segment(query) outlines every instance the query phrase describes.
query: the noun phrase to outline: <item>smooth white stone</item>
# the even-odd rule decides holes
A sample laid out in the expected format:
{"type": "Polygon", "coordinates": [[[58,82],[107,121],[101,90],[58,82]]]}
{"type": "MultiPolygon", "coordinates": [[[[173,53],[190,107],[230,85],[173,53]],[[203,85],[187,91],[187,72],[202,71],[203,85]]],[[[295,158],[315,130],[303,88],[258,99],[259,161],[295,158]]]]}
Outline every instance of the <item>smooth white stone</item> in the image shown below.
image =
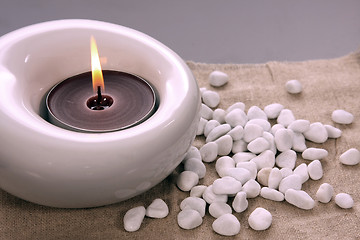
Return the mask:
{"type": "Polygon", "coordinates": [[[208,121],[207,119],[201,117],[199,122],[196,135],[203,135],[205,126],[208,121]]]}
{"type": "Polygon", "coordinates": [[[335,196],[335,203],[340,207],[345,209],[352,208],[354,204],[354,202],[352,198],[349,194],[345,193],[340,193],[335,196]]]}
{"type": "Polygon", "coordinates": [[[217,71],[217,70],[210,73],[208,79],[210,85],[214,87],[220,87],[226,84],[229,80],[229,76],[225,73],[221,71],[217,71]]]}
{"type": "Polygon", "coordinates": [[[317,122],[310,124],[309,130],[303,133],[306,139],[313,142],[318,143],[324,143],[328,138],[328,134],[326,129],[323,124],[319,122],[317,122]]]}
{"type": "Polygon", "coordinates": [[[283,178],[281,171],[277,168],[272,168],[272,169],[269,175],[268,180],[268,187],[273,189],[277,189],[280,183],[283,178]]]}
{"type": "Polygon", "coordinates": [[[180,209],[183,210],[188,209],[192,209],[197,211],[200,213],[201,217],[203,217],[205,216],[206,204],[205,200],[199,197],[190,197],[192,196],[185,198],[180,204],[180,209]]]}
{"type": "Polygon", "coordinates": [[[297,152],[302,152],[307,149],[305,138],[303,134],[302,133],[298,133],[294,132],[293,135],[293,144],[292,149],[297,152]]]}
{"type": "Polygon", "coordinates": [[[215,127],[220,126],[220,123],[218,121],[214,120],[209,120],[206,124],[204,128],[204,133],[203,133],[206,138],[208,135],[215,127]]]}
{"type": "Polygon", "coordinates": [[[147,217],[156,218],[165,218],[169,213],[169,209],[167,205],[162,199],[158,198],[154,200],[153,201],[146,209],[146,215],[147,217]]]}
{"type": "Polygon", "coordinates": [[[339,129],[333,126],[329,125],[324,125],[324,126],[326,129],[328,134],[328,138],[337,138],[341,137],[342,133],[343,132],[339,129]]]}
{"type": "Polygon", "coordinates": [[[267,167],[265,168],[260,169],[257,175],[257,179],[258,183],[259,183],[264,186],[268,186],[268,182],[270,171],[271,173],[272,168],[267,167]]]}
{"type": "Polygon", "coordinates": [[[300,176],[296,174],[292,174],[282,179],[279,185],[279,191],[285,194],[285,192],[289,189],[300,190],[302,186],[301,176],[300,178],[300,176]]]}
{"type": "Polygon", "coordinates": [[[300,81],[296,80],[290,80],[286,82],[285,87],[287,91],[288,92],[292,94],[297,94],[301,92],[302,90],[302,85],[300,81]]]}
{"type": "Polygon", "coordinates": [[[288,189],[285,193],[285,200],[289,203],[297,207],[305,210],[309,210],[313,208],[315,206],[315,202],[305,191],[292,189],[288,189]]]}
{"type": "Polygon", "coordinates": [[[308,164],[308,171],[309,177],[313,180],[318,180],[322,178],[323,174],[323,170],[321,162],[319,160],[315,160],[308,164]]]}
{"type": "Polygon", "coordinates": [[[227,203],[221,202],[213,202],[213,203],[209,205],[209,213],[212,217],[217,218],[225,214],[230,214],[232,213],[232,209],[227,203]]]}
{"type": "Polygon", "coordinates": [[[283,201],[284,199],[284,194],[279,191],[276,190],[272,188],[267,187],[263,187],[260,192],[260,196],[266,199],[272,200],[275,201],[283,201]]]}
{"type": "Polygon", "coordinates": [[[226,112],[228,113],[235,109],[242,109],[240,110],[245,111],[245,104],[242,102],[235,102],[235,103],[231,105],[231,106],[227,108],[226,112]]]}
{"type": "Polygon", "coordinates": [[[284,127],[288,127],[292,122],[296,120],[294,115],[292,111],[288,109],[283,109],[280,113],[277,119],[277,123],[278,123],[284,126],[284,127]]]}
{"type": "Polygon", "coordinates": [[[284,178],[293,174],[293,170],[289,168],[285,167],[283,168],[281,168],[280,171],[282,175],[282,178],[284,178]]]}
{"type": "Polygon", "coordinates": [[[271,125],[267,120],[261,119],[252,119],[248,121],[247,124],[254,124],[258,125],[262,127],[264,131],[270,131],[271,129],[271,125]]]}
{"type": "Polygon", "coordinates": [[[264,107],[264,111],[269,119],[275,119],[279,116],[280,112],[284,109],[284,106],[282,104],[276,103],[272,103],[274,104],[270,104],[264,107]]]}
{"type": "Polygon", "coordinates": [[[267,116],[265,112],[257,106],[251,106],[248,110],[247,114],[248,120],[255,119],[262,119],[267,120],[267,116]]]}
{"type": "MultiPolygon", "coordinates": [[[[251,174],[249,170],[244,168],[240,168],[236,167],[237,168],[227,168],[225,171],[225,176],[229,176],[232,177],[238,181],[241,182],[242,185],[246,183],[247,181],[251,179],[251,174]]],[[[255,168],[256,170],[256,165],[255,168]]]]}
{"type": "Polygon", "coordinates": [[[247,151],[247,142],[243,141],[245,140],[239,139],[241,140],[234,141],[233,144],[232,151],[234,154],[247,151]]]}
{"type": "Polygon", "coordinates": [[[199,89],[201,94],[208,89],[206,87],[202,87],[200,88],[199,89]]]}
{"type": "Polygon", "coordinates": [[[243,140],[248,143],[253,140],[257,138],[258,137],[262,136],[263,132],[263,128],[260,126],[256,124],[246,124],[244,128],[244,133],[243,140]]]}
{"type": "Polygon", "coordinates": [[[207,120],[208,120],[212,119],[213,111],[211,108],[204,104],[201,104],[200,115],[203,118],[207,120]]]}
{"type": "Polygon", "coordinates": [[[233,155],[233,159],[236,163],[243,162],[249,162],[252,158],[256,157],[256,155],[252,153],[248,152],[239,152],[233,155]]]}
{"type": "Polygon", "coordinates": [[[191,209],[187,209],[180,211],[177,216],[177,222],[180,227],[186,230],[194,229],[202,224],[203,220],[199,212],[195,210],[191,209]]]}
{"type": "Polygon", "coordinates": [[[324,158],[328,156],[328,151],[324,149],[320,148],[308,148],[302,152],[302,155],[303,159],[310,160],[319,160],[324,158]]]}
{"type": "Polygon", "coordinates": [[[275,143],[277,148],[280,152],[283,152],[292,148],[293,137],[293,133],[292,130],[286,129],[281,129],[277,130],[274,136],[275,143]]]}
{"type": "Polygon", "coordinates": [[[277,152],[277,150],[275,142],[274,137],[270,132],[264,131],[262,137],[266,139],[269,143],[269,150],[271,150],[275,155],[277,152]]]}
{"type": "Polygon", "coordinates": [[[299,165],[294,169],[293,173],[296,175],[300,176],[302,184],[303,183],[304,183],[309,179],[308,166],[304,163],[303,163],[299,165]]]}
{"type": "Polygon", "coordinates": [[[270,168],[274,167],[275,163],[275,154],[270,150],[266,150],[259,155],[250,160],[250,161],[255,163],[257,167],[258,171],[259,170],[266,167],[270,167],[270,168]]]}
{"type": "Polygon", "coordinates": [[[202,196],[203,199],[209,204],[213,203],[214,202],[224,202],[226,203],[228,199],[228,195],[224,194],[218,195],[220,194],[215,194],[212,189],[212,187],[214,186],[210,185],[205,190],[202,196]]]}
{"type": "Polygon", "coordinates": [[[249,226],[253,229],[259,231],[268,229],[271,225],[272,221],[272,216],[270,212],[264,208],[258,207],[251,213],[248,219],[249,226]]]}
{"type": "Polygon", "coordinates": [[[231,136],[234,141],[236,141],[242,139],[244,132],[244,130],[242,126],[239,125],[230,130],[227,134],[231,136]]]}
{"type": "Polygon", "coordinates": [[[270,144],[266,139],[262,137],[259,137],[255,139],[248,143],[247,147],[249,151],[255,154],[258,154],[264,151],[269,149],[270,148],[270,144]]]}
{"type": "Polygon", "coordinates": [[[224,156],[229,154],[232,150],[233,144],[233,140],[231,136],[229,135],[225,135],[223,136],[222,136],[216,140],[215,141],[215,142],[218,146],[218,155],[220,156],[224,156]]]}
{"type": "Polygon", "coordinates": [[[294,169],[296,163],[297,157],[297,155],[295,151],[291,150],[286,150],[281,153],[275,158],[275,162],[278,167],[283,168],[287,168],[294,169]]]}
{"type": "Polygon", "coordinates": [[[220,95],[216,92],[209,90],[207,90],[202,93],[202,102],[206,105],[211,108],[214,108],[218,106],[220,102],[220,95]]]}
{"type": "Polygon", "coordinates": [[[212,225],[213,230],[217,233],[224,236],[233,236],[237,235],[240,231],[240,223],[237,218],[233,215],[229,213],[228,213],[221,216],[214,221],[212,225]]]}
{"type": "Polygon", "coordinates": [[[191,171],[184,171],[180,173],[177,179],[177,185],[180,190],[185,191],[190,191],[192,187],[193,187],[198,184],[199,180],[199,175],[191,171]]]}
{"type": "Polygon", "coordinates": [[[191,158],[195,158],[201,161],[201,156],[200,152],[198,148],[194,146],[191,146],[187,152],[185,156],[183,161],[187,161],[186,160],[191,158]]]}
{"type": "Polygon", "coordinates": [[[207,187],[208,186],[202,185],[196,185],[198,186],[194,186],[191,190],[190,193],[190,197],[200,197],[198,198],[202,197],[203,193],[207,187]]]}
{"type": "Polygon", "coordinates": [[[245,192],[248,199],[249,198],[254,198],[258,196],[260,192],[261,188],[260,184],[256,181],[254,179],[250,179],[250,180],[246,182],[243,186],[243,192],[245,192]]]}
{"type": "Polygon", "coordinates": [[[242,191],[243,192],[238,192],[235,197],[232,203],[232,206],[235,212],[239,213],[244,211],[248,208],[248,204],[247,195],[246,193],[242,191]]]}
{"type": "Polygon", "coordinates": [[[280,129],[285,129],[285,127],[281,124],[275,124],[272,126],[270,131],[273,136],[275,136],[275,133],[280,129]]]}
{"type": "Polygon", "coordinates": [[[243,168],[248,170],[250,174],[250,178],[253,179],[255,179],[257,175],[257,167],[256,163],[249,161],[251,162],[240,162],[236,164],[236,168],[243,168]]]}
{"type": "Polygon", "coordinates": [[[218,154],[218,145],[214,142],[209,142],[205,144],[200,148],[200,152],[202,160],[202,161],[207,162],[213,162],[216,158],[218,154]]]}
{"type": "Polygon", "coordinates": [[[227,173],[224,171],[228,168],[235,168],[235,162],[231,157],[227,156],[222,156],[224,157],[221,157],[216,161],[215,168],[219,176],[222,177],[226,176],[225,174],[227,173]]]}
{"type": "Polygon", "coordinates": [[[187,160],[186,160],[184,164],[184,170],[186,171],[190,171],[194,172],[198,175],[199,179],[201,179],[205,177],[206,173],[206,167],[203,162],[196,158],[191,158],[187,160]]]}
{"type": "Polygon", "coordinates": [[[230,195],[235,194],[242,190],[242,186],[241,182],[232,177],[228,176],[224,176],[224,177],[217,179],[213,182],[212,187],[213,185],[212,189],[214,193],[219,195],[224,194],[230,195]]]}
{"type": "Polygon", "coordinates": [[[334,122],[341,124],[351,124],[353,122],[354,118],[353,114],[351,114],[351,113],[341,109],[338,109],[333,111],[331,117],[334,122]]]}
{"type": "Polygon", "coordinates": [[[235,108],[230,112],[226,114],[225,118],[225,122],[232,126],[233,127],[240,125],[241,126],[245,126],[246,122],[247,122],[247,118],[246,113],[242,110],[238,108],[235,108]]]}
{"type": "Polygon", "coordinates": [[[212,119],[217,121],[222,124],[226,122],[225,121],[226,111],[222,109],[218,108],[214,110],[213,113],[212,119]]]}
{"type": "Polygon", "coordinates": [[[206,143],[214,141],[220,137],[224,135],[230,131],[231,130],[231,126],[228,124],[223,124],[216,127],[210,131],[207,137],[206,138],[206,143]]]}
{"type": "Polygon", "coordinates": [[[322,183],[316,193],[316,198],[319,202],[326,203],[330,202],[332,198],[334,193],[334,189],[333,188],[330,184],[326,183],[322,183]]]}
{"type": "Polygon", "coordinates": [[[133,232],[139,230],[145,216],[146,210],[144,206],[138,206],[127,211],[125,215],[124,216],[123,221],[125,230],[129,232],[133,232]]]}
{"type": "Polygon", "coordinates": [[[339,159],[342,164],[349,165],[355,165],[359,163],[360,161],[360,151],[355,148],[351,148],[347,150],[347,151],[340,155],[339,159]]]}
{"type": "Polygon", "coordinates": [[[302,133],[308,130],[309,130],[310,126],[310,121],[302,119],[297,119],[289,124],[288,129],[290,129],[296,132],[302,133]]]}

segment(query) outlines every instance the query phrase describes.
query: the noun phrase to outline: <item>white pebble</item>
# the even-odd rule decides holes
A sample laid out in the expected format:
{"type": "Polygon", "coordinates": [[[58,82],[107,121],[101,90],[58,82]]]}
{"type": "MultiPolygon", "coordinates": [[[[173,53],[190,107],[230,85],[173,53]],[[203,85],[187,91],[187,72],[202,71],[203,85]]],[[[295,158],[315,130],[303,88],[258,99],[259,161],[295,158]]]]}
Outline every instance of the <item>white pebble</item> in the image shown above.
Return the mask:
{"type": "Polygon", "coordinates": [[[261,188],[260,184],[256,181],[254,179],[250,179],[249,181],[244,184],[243,188],[243,192],[245,192],[248,199],[249,198],[254,198],[258,196],[260,192],[261,188]]]}
{"type": "Polygon", "coordinates": [[[252,158],[256,157],[256,155],[252,153],[248,152],[239,152],[233,155],[233,159],[236,163],[243,162],[249,162],[252,158]]]}
{"type": "Polygon", "coordinates": [[[323,174],[323,170],[321,162],[319,160],[315,160],[308,164],[308,171],[309,177],[313,180],[318,180],[322,178],[323,174]]]}
{"type": "Polygon", "coordinates": [[[258,154],[270,148],[270,144],[266,139],[262,137],[259,137],[255,139],[248,143],[247,147],[249,151],[255,154],[258,154]]]}
{"type": "Polygon", "coordinates": [[[193,229],[201,225],[203,221],[203,220],[199,212],[195,210],[191,209],[187,209],[180,211],[178,215],[177,216],[177,222],[180,227],[187,230],[193,229]]]}
{"type": "Polygon", "coordinates": [[[294,116],[292,111],[288,109],[283,109],[280,113],[277,119],[277,123],[278,123],[284,126],[284,127],[288,127],[294,120],[295,122],[295,116],[294,116]]]}
{"type": "Polygon", "coordinates": [[[222,124],[226,122],[225,121],[226,111],[222,109],[218,108],[219,109],[215,109],[213,112],[213,114],[212,119],[217,121],[222,124]]]}
{"type": "Polygon", "coordinates": [[[300,190],[302,186],[302,183],[301,178],[299,175],[293,174],[282,179],[279,185],[279,191],[285,194],[285,192],[289,189],[300,190]]]}
{"type": "Polygon", "coordinates": [[[213,203],[209,205],[209,212],[211,216],[215,218],[219,218],[221,216],[225,214],[230,214],[232,213],[232,209],[227,203],[221,202],[213,202],[213,203]]]}
{"type": "Polygon", "coordinates": [[[147,207],[146,211],[146,215],[147,217],[156,218],[165,218],[169,213],[169,209],[167,205],[163,200],[158,198],[158,199],[153,200],[153,202],[147,207]]]}
{"type": "Polygon", "coordinates": [[[145,207],[141,206],[133,208],[129,210],[128,210],[124,216],[123,221],[125,230],[129,232],[133,232],[139,230],[140,227],[145,216],[146,211],[145,207]]]}
{"type": "Polygon", "coordinates": [[[209,142],[205,144],[200,148],[200,152],[202,159],[202,161],[207,162],[213,162],[216,158],[218,154],[218,145],[214,142],[209,142]]]}
{"type": "Polygon", "coordinates": [[[264,131],[262,137],[266,139],[269,143],[269,150],[271,150],[275,155],[277,152],[277,150],[275,142],[274,137],[270,132],[264,131]]]}
{"type": "Polygon", "coordinates": [[[356,148],[352,148],[348,150],[347,151],[340,155],[339,159],[342,164],[347,165],[355,165],[359,163],[360,161],[360,152],[356,148]]]}
{"type": "Polygon", "coordinates": [[[300,176],[302,184],[303,183],[304,183],[309,179],[308,166],[304,163],[303,163],[299,165],[294,169],[293,173],[296,175],[300,176]]]}
{"type": "Polygon", "coordinates": [[[323,124],[319,122],[317,122],[310,124],[309,130],[303,133],[306,139],[313,142],[318,143],[324,143],[328,138],[328,134],[326,129],[323,124]]]}
{"type": "Polygon", "coordinates": [[[212,187],[214,186],[210,185],[205,190],[202,196],[203,199],[209,204],[213,203],[214,202],[227,202],[228,198],[228,195],[224,194],[215,194],[212,189],[212,187]]]}
{"type": "Polygon", "coordinates": [[[278,103],[274,103],[269,105],[268,105],[264,107],[264,111],[269,119],[275,119],[279,116],[280,112],[284,109],[284,106],[278,103]]]}
{"type": "Polygon", "coordinates": [[[354,203],[353,199],[352,198],[349,194],[345,193],[340,193],[335,196],[335,203],[340,207],[345,209],[352,208],[354,203]]]}
{"type": "Polygon", "coordinates": [[[271,225],[272,221],[272,216],[270,212],[264,208],[258,207],[251,213],[248,219],[249,226],[253,229],[259,231],[268,229],[271,225]]]}
{"type": "Polygon", "coordinates": [[[272,168],[267,167],[265,168],[260,169],[257,175],[257,179],[258,183],[259,183],[264,186],[268,186],[268,182],[270,171],[271,173],[272,168]]]}
{"type": "Polygon", "coordinates": [[[230,112],[226,114],[225,118],[225,122],[232,126],[233,127],[240,125],[241,126],[245,126],[245,125],[247,121],[247,117],[246,113],[242,110],[238,108],[235,108],[230,112]]]}
{"type": "Polygon", "coordinates": [[[292,189],[288,189],[285,193],[285,200],[289,203],[297,207],[305,210],[309,210],[313,208],[315,206],[315,202],[305,191],[292,189]]]}
{"type": "Polygon", "coordinates": [[[281,171],[277,168],[272,168],[272,169],[269,175],[268,182],[268,187],[273,189],[277,189],[280,183],[283,178],[281,171]]]}
{"type": "Polygon", "coordinates": [[[292,169],[285,167],[283,168],[281,168],[280,171],[282,175],[283,179],[284,178],[293,174],[293,173],[292,169]]]}
{"type": "Polygon", "coordinates": [[[186,159],[194,158],[199,159],[201,162],[201,155],[199,149],[194,146],[191,146],[187,152],[184,158],[184,161],[188,160],[186,159]]]}
{"type": "Polygon", "coordinates": [[[249,161],[251,162],[240,162],[236,164],[236,168],[243,168],[248,170],[250,174],[250,178],[253,179],[255,179],[257,175],[257,167],[256,163],[249,161]]]}
{"type": "Polygon", "coordinates": [[[197,211],[200,213],[201,217],[203,217],[205,216],[206,204],[205,200],[199,197],[190,197],[192,196],[185,198],[180,204],[180,209],[183,210],[188,209],[192,209],[197,211]]]}
{"type": "Polygon", "coordinates": [[[224,236],[232,236],[237,235],[240,231],[240,223],[237,218],[233,215],[229,213],[228,213],[221,216],[214,221],[212,225],[213,230],[217,233],[224,236]]]}
{"type": "Polygon", "coordinates": [[[226,112],[228,113],[235,109],[241,109],[243,112],[245,109],[245,104],[242,102],[235,102],[235,103],[231,105],[231,106],[227,108],[226,112]]]}
{"type": "Polygon", "coordinates": [[[272,200],[275,201],[283,201],[284,199],[284,194],[279,191],[276,191],[278,190],[267,187],[263,187],[260,192],[260,196],[266,199],[272,200]]]}
{"type": "Polygon", "coordinates": [[[336,110],[334,110],[331,117],[334,122],[341,124],[351,124],[353,122],[354,118],[353,114],[350,113],[344,110],[340,109],[336,110]]]}
{"type": "Polygon", "coordinates": [[[257,137],[261,137],[263,133],[263,128],[260,126],[256,124],[246,124],[244,128],[244,133],[243,140],[248,143],[257,138],[257,137]]]}
{"type": "Polygon", "coordinates": [[[235,162],[231,157],[227,156],[222,156],[224,157],[221,157],[216,161],[215,168],[217,172],[220,177],[226,176],[226,171],[224,171],[228,168],[235,168],[235,162]]]}
{"type": "Polygon", "coordinates": [[[267,120],[267,116],[265,112],[257,106],[251,106],[248,110],[247,114],[248,120],[255,119],[262,119],[267,120]]]}
{"type": "Polygon", "coordinates": [[[207,187],[208,186],[202,185],[196,185],[198,186],[194,186],[191,190],[190,193],[190,197],[198,197],[200,198],[207,187]]]}
{"type": "Polygon", "coordinates": [[[233,143],[232,151],[234,154],[247,151],[247,144],[244,140],[240,139],[241,140],[235,141],[233,143]]]}
{"type": "Polygon", "coordinates": [[[252,159],[250,161],[255,163],[257,167],[258,171],[259,170],[266,167],[270,167],[270,168],[274,167],[275,163],[275,154],[270,150],[266,150],[260,154],[252,159]]]}
{"type": "Polygon", "coordinates": [[[271,123],[270,125],[269,121],[263,119],[259,119],[259,118],[257,119],[252,119],[247,122],[247,124],[255,124],[261,126],[263,129],[263,131],[270,131],[271,129],[271,123]]]}
{"type": "Polygon", "coordinates": [[[294,169],[296,163],[297,157],[297,155],[295,151],[291,150],[286,150],[281,153],[275,158],[275,162],[278,167],[283,168],[287,168],[294,169]]]}
{"type": "Polygon", "coordinates": [[[204,130],[203,134],[206,138],[210,132],[216,127],[220,125],[220,123],[218,121],[214,120],[209,120],[206,124],[204,128],[204,130]]]}
{"type": "Polygon", "coordinates": [[[280,129],[275,133],[274,138],[277,149],[281,152],[283,152],[291,149],[292,147],[293,138],[293,134],[292,130],[286,129],[280,129]]]}
{"type": "Polygon", "coordinates": [[[224,156],[229,154],[232,150],[233,144],[233,140],[231,136],[229,135],[225,135],[223,136],[222,136],[216,140],[215,141],[215,142],[218,146],[218,155],[220,156],[224,156]]]}
{"type": "Polygon", "coordinates": [[[328,134],[328,138],[338,138],[342,135],[342,131],[339,129],[333,126],[329,125],[324,125],[324,126],[326,129],[328,134]]]}
{"type": "Polygon", "coordinates": [[[287,81],[285,85],[287,92],[291,93],[292,94],[297,94],[301,92],[302,90],[302,85],[300,81],[296,80],[291,80],[287,81]]]}
{"type": "Polygon", "coordinates": [[[317,160],[322,159],[328,156],[328,151],[324,149],[320,148],[308,148],[302,152],[302,157],[307,160],[317,160]]]}
{"type": "Polygon", "coordinates": [[[184,171],[180,173],[177,179],[177,185],[180,190],[185,191],[190,191],[192,187],[193,187],[198,184],[199,180],[199,175],[191,171],[184,171]]]}
{"type": "Polygon", "coordinates": [[[208,121],[207,119],[201,117],[199,122],[196,135],[203,135],[205,126],[208,121]]]}
{"type": "Polygon", "coordinates": [[[296,132],[302,133],[308,130],[309,130],[310,126],[310,122],[307,120],[301,119],[297,119],[289,124],[288,129],[290,129],[296,132]]]}
{"type": "Polygon", "coordinates": [[[241,182],[232,177],[228,176],[224,176],[224,177],[217,179],[213,182],[212,187],[213,185],[212,189],[215,194],[222,195],[220,194],[234,195],[240,191],[242,190],[242,186],[241,182]]]}
{"type": "Polygon", "coordinates": [[[316,193],[316,198],[319,202],[326,203],[330,202],[332,198],[334,193],[334,189],[333,188],[330,184],[326,183],[322,183],[316,193]]]}
{"type": "Polygon", "coordinates": [[[301,133],[294,132],[293,135],[293,144],[292,149],[297,152],[302,152],[307,149],[306,143],[305,142],[305,138],[303,134],[301,133]]]}
{"type": "Polygon", "coordinates": [[[235,212],[239,213],[244,211],[248,208],[248,204],[247,195],[245,192],[238,192],[235,197],[232,203],[232,206],[235,212]]]}
{"type": "Polygon", "coordinates": [[[220,87],[226,84],[229,80],[229,78],[227,74],[223,72],[219,71],[214,71],[210,73],[208,80],[209,80],[209,84],[214,87],[220,87]]]}
{"type": "Polygon", "coordinates": [[[203,162],[200,160],[196,158],[191,158],[187,160],[186,160],[184,164],[184,170],[186,171],[190,171],[194,172],[198,175],[199,179],[201,179],[205,177],[206,173],[206,168],[203,162]]]}
{"type": "Polygon", "coordinates": [[[242,126],[239,125],[230,130],[227,134],[231,136],[234,141],[236,141],[242,139],[244,132],[244,130],[242,126]]]}
{"type": "Polygon", "coordinates": [[[208,89],[206,87],[202,87],[199,89],[201,94],[208,89]]]}
{"type": "Polygon", "coordinates": [[[224,135],[230,131],[231,130],[231,126],[228,124],[223,124],[221,125],[220,125],[211,130],[207,137],[206,138],[206,143],[214,141],[220,137],[224,135]]]}
{"type": "Polygon", "coordinates": [[[271,128],[270,132],[275,136],[275,133],[280,129],[285,129],[285,127],[281,124],[274,124],[271,128]]]}
{"type": "MultiPolygon", "coordinates": [[[[229,176],[232,177],[238,181],[242,183],[240,184],[245,184],[247,181],[251,179],[251,174],[249,170],[244,168],[240,168],[236,167],[237,168],[227,168],[225,171],[225,176],[229,176]]],[[[255,169],[256,171],[256,167],[255,165],[255,169]]]]}
{"type": "Polygon", "coordinates": [[[207,120],[208,120],[212,119],[213,111],[211,108],[204,104],[201,104],[200,115],[203,118],[207,120]]]}
{"type": "Polygon", "coordinates": [[[214,108],[218,106],[220,102],[220,97],[218,93],[214,91],[207,90],[202,93],[202,99],[203,103],[210,107],[210,108],[214,108]]]}

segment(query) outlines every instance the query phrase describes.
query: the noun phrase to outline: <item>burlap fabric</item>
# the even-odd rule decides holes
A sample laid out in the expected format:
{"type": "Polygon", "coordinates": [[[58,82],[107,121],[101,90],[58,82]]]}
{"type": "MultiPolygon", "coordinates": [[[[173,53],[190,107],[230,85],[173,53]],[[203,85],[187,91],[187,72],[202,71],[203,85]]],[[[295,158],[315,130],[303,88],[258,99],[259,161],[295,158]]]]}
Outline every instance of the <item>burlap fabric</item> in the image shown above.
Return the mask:
{"type": "MultiPolygon", "coordinates": [[[[336,59],[299,62],[271,62],[264,64],[207,64],[188,62],[200,86],[217,91],[221,97],[220,108],[225,108],[238,101],[244,102],[247,108],[254,105],[261,107],[277,102],[292,110],[296,118],[334,125],[344,132],[338,140],[331,139],[322,145],[307,142],[307,146],[319,147],[327,149],[330,155],[321,161],[325,172],[323,178],[317,181],[310,180],[303,185],[303,189],[314,198],[318,187],[325,182],[332,184],[336,193],[345,192],[351,194],[355,202],[354,208],[345,210],[336,206],[333,200],[328,204],[316,203],[313,210],[301,210],[285,202],[275,202],[258,197],[250,200],[248,209],[242,213],[235,213],[241,224],[241,231],[234,239],[360,239],[360,164],[353,166],[344,166],[338,160],[341,153],[352,147],[360,149],[360,53],[355,53],[336,59]],[[273,221],[271,228],[264,231],[253,231],[247,223],[248,216],[257,207],[264,207],[272,213],[273,221]],[[230,78],[229,83],[223,87],[214,89],[207,82],[208,74],[215,69],[226,72],[230,78]],[[331,121],[331,112],[336,109],[344,109],[354,114],[355,122],[347,126],[336,124],[331,121]],[[303,92],[298,95],[291,95],[285,91],[284,84],[291,79],[297,79],[303,83],[303,92]]],[[[141,195],[120,203],[92,209],[58,209],[36,205],[17,198],[1,190],[0,195],[0,239],[229,239],[213,232],[211,225],[214,219],[207,213],[201,226],[193,230],[183,230],[177,224],[176,218],[179,211],[179,203],[190,194],[180,191],[175,185],[177,173],[181,171],[180,167],[169,177],[152,189],[141,195]],[[128,209],[142,205],[147,206],[156,198],[161,198],[169,205],[170,213],[165,219],[155,219],[145,218],[139,231],[131,233],[126,232],[123,227],[123,216],[128,209]]],[[[207,176],[199,182],[208,186],[218,177],[214,169],[215,163],[207,164],[207,176]]],[[[204,138],[198,137],[193,144],[198,147],[204,145],[204,138]]],[[[298,155],[297,166],[305,161],[298,155]]]]}

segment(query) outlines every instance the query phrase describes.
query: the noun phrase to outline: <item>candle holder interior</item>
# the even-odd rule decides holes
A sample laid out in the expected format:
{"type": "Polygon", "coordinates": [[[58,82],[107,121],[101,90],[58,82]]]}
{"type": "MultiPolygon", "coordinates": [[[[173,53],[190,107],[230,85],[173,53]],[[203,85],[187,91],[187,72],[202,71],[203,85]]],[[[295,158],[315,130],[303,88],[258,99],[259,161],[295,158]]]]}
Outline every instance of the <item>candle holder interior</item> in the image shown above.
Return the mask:
{"type": "Polygon", "coordinates": [[[142,193],[158,183],[171,173],[180,162],[194,139],[199,119],[200,97],[197,83],[188,67],[181,58],[163,44],[140,32],[114,24],[88,20],[60,20],[29,26],[0,37],[0,129],[1,133],[0,160],[0,187],[12,194],[29,201],[47,206],[72,208],[101,206],[121,201],[142,193]],[[92,34],[97,41],[103,69],[121,71],[137,75],[147,80],[157,91],[157,111],[145,121],[133,127],[119,131],[106,133],[81,133],[60,128],[46,121],[46,111],[44,98],[49,90],[59,82],[70,77],[91,70],[89,40],[92,34]]]}

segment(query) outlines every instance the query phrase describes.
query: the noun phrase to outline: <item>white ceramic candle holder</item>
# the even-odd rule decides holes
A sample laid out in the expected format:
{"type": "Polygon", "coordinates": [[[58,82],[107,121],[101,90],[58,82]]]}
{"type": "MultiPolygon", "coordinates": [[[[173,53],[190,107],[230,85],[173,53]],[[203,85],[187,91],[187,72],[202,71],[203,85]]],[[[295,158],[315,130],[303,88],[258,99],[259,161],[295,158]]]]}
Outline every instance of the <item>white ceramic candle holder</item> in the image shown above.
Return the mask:
{"type": "Polygon", "coordinates": [[[101,206],[125,200],[141,193],[156,185],[171,173],[181,161],[194,139],[199,119],[200,97],[197,83],[188,67],[180,57],[161,43],[142,33],[119,25],[89,20],[60,20],[28,26],[0,37],[0,187],[13,195],[38,204],[56,207],[77,208],[101,206]],[[96,38],[101,57],[107,57],[102,62],[103,69],[122,71],[138,75],[150,82],[157,91],[159,103],[157,111],[143,123],[125,130],[107,133],[81,133],[60,128],[43,119],[44,110],[44,96],[57,83],[67,78],[80,73],[90,71],[90,52],[89,41],[91,34],[96,38]]]}

